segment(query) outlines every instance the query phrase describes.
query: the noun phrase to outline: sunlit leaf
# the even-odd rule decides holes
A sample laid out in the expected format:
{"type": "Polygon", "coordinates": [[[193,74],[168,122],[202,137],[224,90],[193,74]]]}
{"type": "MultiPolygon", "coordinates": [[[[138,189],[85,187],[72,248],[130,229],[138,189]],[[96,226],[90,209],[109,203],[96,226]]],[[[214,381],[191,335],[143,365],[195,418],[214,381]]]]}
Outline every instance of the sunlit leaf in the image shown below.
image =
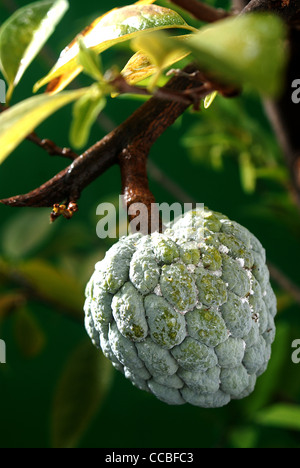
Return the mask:
{"type": "Polygon", "coordinates": [[[255,419],[258,423],[263,425],[285,429],[294,430],[300,431],[300,406],[285,404],[277,404],[275,405],[260,411],[256,416],[255,419]]]}
{"type": "Polygon", "coordinates": [[[104,357],[100,351],[93,347],[89,339],[73,352],[64,370],[56,391],[52,416],[52,439],[54,448],[75,448],[104,399],[110,386],[112,375],[112,367],[110,362],[104,357]]]}
{"type": "MultiPolygon", "coordinates": [[[[178,13],[172,10],[155,5],[150,4],[145,4],[133,5],[115,9],[98,18],[80,34],[84,39],[85,46],[92,49],[98,54],[117,44],[134,38],[141,34],[141,32],[146,30],[150,32],[164,29],[177,28],[195,31],[182,18],[178,13]]],[[[48,92],[55,93],[63,89],[82,71],[82,67],[78,62],[79,45],[76,38],[62,53],[57,63],[47,76],[41,80],[35,85],[34,90],[36,91],[41,87],[49,83],[48,92]]]]}
{"type": "Polygon", "coordinates": [[[16,11],[0,28],[0,68],[9,83],[9,88],[7,98],[9,100],[15,87],[17,86],[25,71],[44,45],[67,10],[69,5],[67,0],[46,0],[33,3],[22,8],[16,11]]]}
{"type": "Polygon", "coordinates": [[[149,5],[155,3],[156,0],[140,0],[136,2],[135,1],[135,5],[149,5]]]}
{"type": "Polygon", "coordinates": [[[216,92],[215,90],[214,92],[207,96],[204,101],[204,108],[207,109],[212,105],[218,94],[217,90],[216,92]]]}
{"type": "MultiPolygon", "coordinates": [[[[185,50],[179,47],[174,47],[174,42],[165,35],[158,32],[144,34],[139,36],[132,41],[132,48],[137,51],[137,52],[126,65],[124,70],[121,73],[129,84],[134,84],[152,75],[154,75],[149,86],[150,89],[156,86],[163,70],[171,66],[189,55],[185,50]]],[[[186,40],[188,36],[182,36],[176,39],[180,42],[186,40]]]]}
{"type": "Polygon", "coordinates": [[[37,296],[43,300],[50,303],[59,308],[72,317],[79,320],[83,319],[84,289],[74,276],[71,276],[60,270],[41,260],[32,260],[18,266],[15,271],[23,280],[27,284],[31,287],[37,296]]]}
{"type": "Polygon", "coordinates": [[[185,46],[191,51],[203,70],[207,71],[222,82],[227,81],[238,86],[247,85],[267,95],[276,95],[280,90],[283,80],[283,74],[288,55],[285,44],[286,30],[282,21],[276,16],[254,13],[235,18],[227,19],[203,28],[197,33],[191,35],[185,46]]]}
{"type": "Polygon", "coordinates": [[[41,95],[32,97],[18,104],[7,110],[0,115],[0,138],[1,142],[0,149],[0,164],[4,161],[9,154],[42,122],[59,109],[84,95],[86,92],[85,88],[79,90],[62,93],[57,96],[41,95]]]}
{"type": "Polygon", "coordinates": [[[23,307],[15,314],[14,330],[15,338],[18,345],[23,355],[28,358],[32,358],[40,354],[44,348],[46,340],[46,337],[44,332],[34,316],[27,308],[23,307]]]}
{"type": "Polygon", "coordinates": [[[19,213],[11,219],[3,226],[1,231],[2,243],[2,248],[5,255],[16,260],[24,257],[40,246],[48,237],[51,231],[49,224],[49,210],[39,209],[41,210],[32,210],[19,213]]]}
{"type": "Polygon", "coordinates": [[[73,147],[78,148],[82,148],[87,143],[92,125],[94,124],[97,118],[106,105],[106,100],[104,96],[100,93],[94,92],[95,93],[90,92],[83,96],[74,104],[73,113],[73,118],[71,126],[70,135],[70,140],[73,147]]]}

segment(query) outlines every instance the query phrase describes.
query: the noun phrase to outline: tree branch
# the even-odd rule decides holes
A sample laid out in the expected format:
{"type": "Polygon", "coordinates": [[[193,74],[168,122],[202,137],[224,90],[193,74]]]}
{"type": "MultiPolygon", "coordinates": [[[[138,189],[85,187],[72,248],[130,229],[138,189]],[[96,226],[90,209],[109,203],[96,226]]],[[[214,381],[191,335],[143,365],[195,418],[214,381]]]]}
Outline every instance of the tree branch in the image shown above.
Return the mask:
{"type": "Polygon", "coordinates": [[[300,7],[299,0],[253,0],[248,3],[248,5],[244,8],[243,13],[254,12],[270,12],[279,14],[285,22],[291,26],[295,26],[300,24],[300,7]]]}
{"type": "Polygon", "coordinates": [[[278,267],[269,262],[268,261],[268,266],[270,273],[272,279],[285,291],[299,304],[300,304],[300,288],[295,284],[294,284],[292,280],[285,275],[282,271],[278,269],[278,267]]]}
{"type": "Polygon", "coordinates": [[[73,160],[74,160],[79,156],[69,148],[62,148],[58,146],[52,141],[48,139],[40,139],[35,132],[32,132],[29,136],[28,134],[27,140],[32,142],[39,147],[45,151],[51,156],[58,156],[73,160]]]}
{"type": "MultiPolygon", "coordinates": [[[[141,201],[142,191],[147,205],[153,197],[149,190],[145,176],[146,167],[142,159],[147,157],[152,146],[159,136],[192,104],[197,107],[199,100],[214,89],[221,90],[219,85],[214,88],[209,79],[201,80],[201,75],[195,66],[191,65],[184,71],[171,80],[167,86],[157,91],[157,95],[151,99],[140,108],[125,122],[79,157],[69,150],[62,149],[46,140],[40,140],[33,134],[29,138],[52,154],[66,155],[74,160],[71,165],[39,188],[25,195],[14,197],[0,201],[4,204],[16,207],[30,206],[35,207],[50,206],[64,202],[76,202],[80,196],[83,189],[96,179],[114,164],[120,164],[122,173],[123,191],[127,198],[127,205],[137,199],[141,201]],[[134,183],[139,194],[133,197],[134,183]],[[139,167],[139,172],[134,166],[134,159],[139,167]]],[[[214,21],[228,15],[228,13],[217,10],[195,0],[177,0],[173,2],[190,11],[194,8],[194,13],[203,20],[206,11],[206,21],[214,21]]],[[[287,0],[281,2],[260,0],[260,5],[265,3],[268,8],[272,5],[275,10],[279,8],[281,13],[292,5],[295,7],[295,1],[287,0]]],[[[247,12],[258,8],[258,0],[252,0],[243,12],[247,12]]],[[[289,153],[288,160],[293,162],[291,171],[295,169],[294,147],[291,145],[293,156],[289,153]]],[[[224,94],[229,96],[236,93],[236,90],[225,90],[224,94]]],[[[299,166],[299,161],[297,156],[297,169],[299,166]]],[[[300,176],[296,177],[300,185],[300,176]]]]}
{"type": "MultiPolygon", "coordinates": [[[[182,102],[178,101],[161,99],[153,97],[140,108],[126,121],[116,129],[80,156],[68,167],[39,188],[25,195],[13,197],[0,201],[3,204],[14,207],[50,207],[57,203],[75,201],[79,198],[83,189],[96,179],[112,166],[123,160],[120,155],[129,150],[129,155],[135,153],[148,155],[153,144],[161,135],[189,106],[193,101],[189,99],[182,102]]],[[[164,89],[166,91],[184,91],[190,89],[195,85],[194,81],[184,76],[172,78],[164,89]]],[[[189,75],[197,70],[196,66],[190,65],[184,70],[189,75]]],[[[124,193],[128,190],[123,186],[124,193]]],[[[198,79],[195,86],[199,86],[198,79]]]]}
{"type": "MultiPolygon", "coordinates": [[[[26,139],[42,149],[52,156],[58,156],[66,158],[73,160],[79,156],[69,148],[62,148],[58,146],[52,141],[48,139],[42,139],[34,132],[33,132],[27,136],[26,139]]],[[[0,113],[4,112],[9,108],[1,104],[0,105],[0,113]]]]}
{"type": "Polygon", "coordinates": [[[210,23],[215,22],[230,16],[230,13],[222,9],[217,9],[197,0],[171,0],[171,2],[184,9],[197,19],[201,21],[210,23]]]}

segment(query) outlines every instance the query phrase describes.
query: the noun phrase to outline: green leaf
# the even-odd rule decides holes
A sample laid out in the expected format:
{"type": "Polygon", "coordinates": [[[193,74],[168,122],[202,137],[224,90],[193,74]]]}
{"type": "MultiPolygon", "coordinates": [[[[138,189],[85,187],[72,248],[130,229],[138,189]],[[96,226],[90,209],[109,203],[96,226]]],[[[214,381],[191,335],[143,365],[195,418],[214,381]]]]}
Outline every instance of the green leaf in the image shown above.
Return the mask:
{"type": "Polygon", "coordinates": [[[100,57],[93,50],[86,47],[82,38],[81,37],[78,39],[79,49],[78,62],[83,68],[84,72],[91,76],[93,78],[98,81],[103,80],[103,75],[101,69],[101,64],[100,57]]]}
{"type": "Polygon", "coordinates": [[[43,300],[50,303],[64,311],[68,315],[78,320],[83,320],[84,291],[84,287],[79,283],[75,277],[71,276],[41,260],[32,260],[20,265],[15,268],[15,274],[19,275],[23,280],[35,293],[39,297],[43,300]]]}
{"type": "Polygon", "coordinates": [[[209,109],[209,108],[212,104],[216,98],[219,92],[215,91],[214,92],[210,94],[205,98],[204,103],[204,107],[205,109],[209,109]]]}
{"type": "Polygon", "coordinates": [[[17,85],[28,67],[42,48],[69,7],[68,0],[60,0],[54,1],[47,0],[30,4],[16,11],[0,28],[0,67],[9,84],[9,88],[7,96],[7,100],[9,100],[14,89],[17,85]]]}
{"type": "Polygon", "coordinates": [[[110,362],[104,357],[100,351],[93,347],[89,339],[73,352],[64,370],[56,391],[52,417],[52,439],[54,448],[75,448],[104,399],[110,387],[112,375],[112,367],[110,362]]]}
{"type": "Polygon", "coordinates": [[[13,259],[21,259],[28,255],[37,248],[47,239],[51,232],[49,224],[49,210],[40,209],[38,210],[33,210],[21,212],[8,221],[2,228],[2,248],[5,255],[13,259]]]}
{"type": "Polygon", "coordinates": [[[74,104],[73,111],[73,118],[71,126],[70,135],[70,140],[72,145],[76,148],[81,148],[86,145],[89,137],[92,125],[94,124],[97,118],[106,105],[106,100],[101,92],[97,86],[94,92],[89,93],[83,96],[74,104]]]}
{"type": "Polygon", "coordinates": [[[280,91],[283,80],[285,66],[287,62],[287,52],[285,44],[286,29],[283,23],[278,17],[266,14],[253,13],[231,19],[227,19],[203,28],[197,33],[190,36],[189,40],[184,43],[187,49],[192,52],[203,70],[208,72],[217,79],[239,86],[249,85],[255,90],[270,96],[277,95],[280,91]]]}
{"type": "MultiPolygon", "coordinates": [[[[136,83],[152,75],[154,75],[150,83],[149,88],[151,91],[156,86],[163,70],[186,57],[189,54],[182,48],[174,46],[174,41],[161,32],[144,33],[135,39],[131,43],[133,49],[137,51],[137,53],[129,62],[121,73],[128,82],[132,83],[136,83]]],[[[185,35],[177,39],[178,43],[185,40],[189,37],[185,35]]]]}
{"type": "Polygon", "coordinates": [[[256,416],[255,420],[258,424],[285,429],[294,430],[300,431],[300,406],[284,404],[277,404],[275,405],[260,411],[256,416]]]}
{"type": "Polygon", "coordinates": [[[249,194],[253,194],[255,192],[256,184],[256,169],[252,162],[251,157],[251,156],[248,152],[244,152],[240,154],[239,160],[240,166],[241,181],[245,192],[249,194]]]}
{"type": "Polygon", "coordinates": [[[57,96],[41,95],[30,98],[22,102],[7,110],[0,115],[0,138],[1,142],[0,149],[0,165],[4,161],[11,152],[42,122],[59,109],[84,95],[88,91],[84,88],[79,90],[66,92],[57,96]]]}
{"type": "Polygon", "coordinates": [[[23,307],[17,312],[15,316],[14,329],[15,338],[18,345],[23,355],[28,358],[33,358],[40,354],[44,348],[46,340],[45,334],[40,325],[34,316],[27,308],[23,307]]]}
{"type": "MultiPolygon", "coordinates": [[[[119,43],[133,39],[146,30],[149,32],[173,28],[185,29],[194,31],[194,29],[187,24],[178,13],[172,10],[144,2],[145,4],[138,4],[115,9],[98,18],[87,28],[80,34],[84,39],[85,46],[92,49],[98,54],[119,43]]],[[[51,82],[48,92],[56,93],[63,89],[82,71],[82,67],[78,62],[79,47],[77,40],[74,40],[62,53],[57,63],[47,76],[39,81],[34,87],[34,91],[51,82]]]]}

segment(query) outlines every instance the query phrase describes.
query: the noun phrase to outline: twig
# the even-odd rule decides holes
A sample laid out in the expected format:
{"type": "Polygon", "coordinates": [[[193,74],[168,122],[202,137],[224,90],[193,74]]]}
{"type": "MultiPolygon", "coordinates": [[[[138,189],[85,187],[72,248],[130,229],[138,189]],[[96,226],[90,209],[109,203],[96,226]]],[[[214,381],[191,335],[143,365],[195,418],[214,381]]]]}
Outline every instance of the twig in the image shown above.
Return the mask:
{"type": "Polygon", "coordinates": [[[182,187],[173,180],[160,168],[151,160],[149,158],[148,163],[148,172],[151,178],[173,196],[175,199],[184,204],[185,203],[196,204],[196,200],[195,200],[187,193],[182,189],[182,187]]]}
{"type": "Polygon", "coordinates": [[[230,13],[222,9],[217,9],[197,0],[171,0],[171,2],[184,9],[187,11],[197,19],[201,21],[210,23],[215,22],[230,16],[230,13]]]}
{"type": "MultiPolygon", "coordinates": [[[[58,146],[52,141],[48,139],[42,139],[34,132],[30,133],[25,139],[33,143],[45,151],[52,156],[58,156],[73,160],[74,160],[79,156],[69,148],[62,148],[58,146]]],[[[5,112],[9,108],[0,104],[0,113],[5,112]]]]}
{"type": "Polygon", "coordinates": [[[268,261],[268,265],[272,279],[285,291],[291,295],[295,301],[299,304],[300,304],[300,288],[277,267],[271,263],[269,262],[268,261]]]}
{"type": "Polygon", "coordinates": [[[51,156],[58,156],[73,160],[74,160],[79,156],[69,148],[62,148],[58,146],[52,141],[48,139],[40,139],[35,132],[34,132],[29,135],[28,134],[27,140],[31,141],[32,142],[44,150],[51,156]]]}
{"type": "Polygon", "coordinates": [[[300,7],[299,0],[251,0],[245,8],[244,7],[243,13],[254,12],[270,12],[279,14],[285,22],[291,26],[295,26],[300,24],[300,7]]]}

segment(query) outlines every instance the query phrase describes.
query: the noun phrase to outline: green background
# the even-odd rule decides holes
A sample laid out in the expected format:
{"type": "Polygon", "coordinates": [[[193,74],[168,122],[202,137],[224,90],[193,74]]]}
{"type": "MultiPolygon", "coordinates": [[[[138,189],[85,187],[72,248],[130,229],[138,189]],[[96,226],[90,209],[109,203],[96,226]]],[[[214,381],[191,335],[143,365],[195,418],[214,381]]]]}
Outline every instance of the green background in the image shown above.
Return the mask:
{"type": "MultiPolygon", "coordinates": [[[[300,417],[274,423],[263,423],[264,411],[276,404],[300,406],[300,367],[291,362],[293,339],[300,339],[300,320],[299,307],[288,293],[273,283],[279,300],[278,333],[269,370],[260,378],[253,396],[218,410],[205,410],[191,406],[171,407],[159,402],[155,397],[138,390],[117,371],[113,371],[111,386],[94,412],[86,430],[76,442],[79,447],[183,448],[210,447],[300,447],[300,417]]],[[[58,385],[65,372],[65,366],[74,352],[87,339],[82,321],[65,315],[62,305],[55,307],[47,300],[30,299],[27,303],[24,322],[24,306],[4,313],[3,299],[23,290],[14,274],[8,279],[0,276],[0,337],[7,343],[7,365],[0,365],[0,447],[47,447],[61,444],[52,423],[58,385]],[[30,341],[30,337],[42,343],[35,348],[30,341]]],[[[218,170],[212,165],[209,151],[205,162],[201,150],[191,152],[185,147],[184,138],[193,130],[194,139],[207,122],[205,116],[188,112],[152,147],[151,159],[165,174],[193,199],[225,214],[249,228],[266,247],[269,260],[294,282],[299,284],[300,251],[299,246],[300,219],[299,213],[285,187],[286,181],[280,183],[273,178],[259,179],[254,193],[246,193],[241,180],[237,152],[227,149],[222,168],[218,170]]],[[[110,244],[96,237],[96,207],[103,201],[116,201],[120,188],[119,168],[113,168],[84,191],[80,203],[80,211],[72,221],[61,220],[49,226],[49,210],[15,209],[0,206],[0,256],[15,271],[24,263],[39,260],[73,278],[79,285],[74,294],[78,298],[78,310],[82,310],[84,285],[93,271],[94,263],[101,258],[110,244]],[[35,233],[36,241],[27,249],[26,244],[35,233]]],[[[14,96],[14,102],[30,97],[33,84],[47,72],[67,43],[96,17],[115,6],[125,6],[125,1],[91,1],[84,3],[73,0],[70,9],[50,40],[46,48],[26,73],[14,96]]],[[[36,188],[66,166],[66,161],[52,157],[25,141],[0,168],[0,197],[4,198],[36,188]]],[[[250,121],[262,140],[261,147],[274,148],[276,167],[284,171],[284,164],[258,97],[248,94],[237,100],[240,111],[234,108],[231,120],[237,128],[246,127],[250,121]]],[[[110,100],[99,125],[94,125],[90,140],[92,144],[125,119],[139,106],[141,102],[128,99],[110,100]]],[[[55,140],[58,145],[67,146],[71,110],[70,106],[51,117],[38,128],[38,135],[55,140]]],[[[178,201],[175,193],[171,193],[150,172],[150,184],[158,203],[178,201]]],[[[106,68],[117,63],[121,68],[131,54],[125,45],[103,54],[106,68]]],[[[0,5],[1,23],[8,17],[13,8],[28,3],[5,0],[0,5]]],[[[210,120],[211,130],[222,121],[226,124],[227,105],[217,102],[216,109],[222,109],[220,120],[210,120]]],[[[74,402],[74,412],[86,406],[84,390],[74,402]]],[[[81,75],[79,85],[86,85],[90,81],[81,75]]],[[[62,282],[66,299],[71,289],[62,282]]],[[[75,416],[68,424],[76,426],[77,421],[75,416]]],[[[255,140],[249,147],[255,147],[255,140]]],[[[214,113],[213,107],[207,112],[214,113]]]]}

